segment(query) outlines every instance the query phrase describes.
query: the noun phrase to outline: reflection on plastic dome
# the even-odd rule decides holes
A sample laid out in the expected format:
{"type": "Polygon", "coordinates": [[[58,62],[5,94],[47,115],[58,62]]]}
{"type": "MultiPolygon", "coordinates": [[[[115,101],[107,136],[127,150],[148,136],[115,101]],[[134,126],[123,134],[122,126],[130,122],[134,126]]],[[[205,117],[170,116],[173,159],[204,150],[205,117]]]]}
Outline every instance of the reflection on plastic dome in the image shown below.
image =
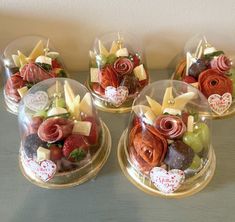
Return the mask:
{"type": "Polygon", "coordinates": [[[108,135],[106,127],[99,119],[90,94],[83,85],[73,80],[61,78],[55,78],[40,82],[29,90],[20,104],[19,111],[19,121],[21,140],[20,158],[24,175],[39,185],[47,187],[46,182],[53,187],[63,185],[75,185],[80,183],[80,179],[89,175],[91,171],[97,171],[95,161],[101,164],[107,156],[110,148],[108,135]]]}
{"type": "Polygon", "coordinates": [[[9,44],[4,51],[3,57],[2,58],[4,67],[5,75],[5,82],[4,91],[5,101],[8,111],[9,111],[15,114],[17,113],[18,104],[21,99],[32,86],[37,83],[43,80],[51,78],[60,77],[65,77],[67,75],[63,69],[59,53],[55,51],[51,51],[51,44],[49,40],[43,37],[35,36],[24,36],[26,37],[19,38],[9,44]]]}
{"type": "Polygon", "coordinates": [[[207,40],[205,36],[198,36],[196,37],[186,43],[185,50],[185,54],[184,58],[180,61],[176,68],[173,78],[179,80],[183,81],[190,84],[199,89],[208,100],[212,113],[213,117],[217,117],[226,116],[231,114],[235,112],[235,104],[233,100],[235,91],[235,70],[233,66],[233,56],[228,54],[221,49],[218,48],[207,40]]]}
{"type": "Polygon", "coordinates": [[[154,194],[183,196],[183,193],[191,192],[193,193],[195,189],[200,187],[207,180],[212,177],[215,166],[215,162],[211,145],[210,134],[210,123],[203,113],[210,111],[206,98],[195,88],[183,82],[170,80],[165,80],[156,82],[145,88],[134,102],[128,129],[123,135],[120,141],[119,148],[119,162],[124,172],[131,181],[139,187],[154,194]],[[206,175],[209,178],[205,179],[206,175]],[[207,169],[211,167],[214,169],[207,169]]]}
{"type": "Polygon", "coordinates": [[[106,111],[122,112],[130,110],[133,100],[143,88],[148,84],[149,78],[143,63],[143,59],[135,39],[130,36],[131,35],[120,33],[112,33],[103,36],[95,41],[93,50],[90,53],[90,76],[88,81],[88,85],[95,99],[95,104],[100,108],[106,111]]]}

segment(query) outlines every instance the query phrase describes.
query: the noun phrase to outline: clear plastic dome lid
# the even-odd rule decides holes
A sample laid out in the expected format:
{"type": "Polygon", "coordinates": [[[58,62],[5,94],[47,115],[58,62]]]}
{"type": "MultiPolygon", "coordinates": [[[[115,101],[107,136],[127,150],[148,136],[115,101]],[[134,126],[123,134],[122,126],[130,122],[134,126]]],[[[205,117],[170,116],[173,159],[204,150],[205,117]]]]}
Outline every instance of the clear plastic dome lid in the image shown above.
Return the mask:
{"type": "MultiPolygon", "coordinates": [[[[126,156],[130,166],[126,166],[126,172],[135,184],[139,184],[142,190],[149,190],[153,193],[159,193],[165,195],[189,190],[195,185],[196,181],[192,182],[192,178],[197,177],[206,167],[211,156],[212,150],[210,136],[210,120],[206,118],[203,114],[210,111],[206,98],[198,90],[191,86],[180,81],[170,80],[164,80],[152,83],[143,90],[133,103],[131,117],[126,135],[123,139],[123,146],[126,154],[121,157],[126,156]]],[[[198,185],[201,182],[197,181],[198,185]]]]}
{"type": "Polygon", "coordinates": [[[32,87],[23,98],[19,107],[19,116],[18,114],[20,133],[21,139],[20,158],[24,173],[27,177],[41,185],[48,182],[54,186],[59,185],[78,183],[79,180],[89,174],[95,167],[94,161],[100,161],[98,160],[102,156],[106,157],[107,153],[105,150],[109,149],[106,144],[104,132],[104,127],[97,114],[91,95],[84,86],[74,80],[62,78],[53,78],[41,82],[32,87]]]}
{"type": "Polygon", "coordinates": [[[227,53],[212,42],[212,40],[208,39],[204,36],[198,35],[187,42],[185,46],[185,54],[183,58],[179,63],[176,68],[174,75],[174,79],[181,80],[192,85],[200,90],[208,100],[212,113],[213,117],[226,116],[231,114],[235,112],[235,105],[234,101],[235,91],[235,81],[234,83],[235,75],[235,70],[233,66],[233,56],[227,53]]]}
{"type": "Polygon", "coordinates": [[[66,77],[67,75],[63,67],[60,56],[58,52],[54,50],[52,44],[50,40],[43,37],[37,36],[25,36],[15,40],[8,44],[3,53],[2,60],[4,71],[5,76],[4,83],[4,90],[5,102],[8,110],[13,113],[17,113],[18,104],[27,91],[35,84],[43,80],[56,77],[66,77]]]}
{"type": "Polygon", "coordinates": [[[116,110],[124,110],[130,109],[133,100],[139,93],[149,82],[149,77],[143,62],[143,58],[141,50],[139,48],[140,46],[134,37],[125,33],[118,32],[104,35],[95,40],[93,48],[90,52],[90,73],[88,81],[88,86],[92,93],[95,99],[95,104],[99,107],[107,111],[116,110]]]}

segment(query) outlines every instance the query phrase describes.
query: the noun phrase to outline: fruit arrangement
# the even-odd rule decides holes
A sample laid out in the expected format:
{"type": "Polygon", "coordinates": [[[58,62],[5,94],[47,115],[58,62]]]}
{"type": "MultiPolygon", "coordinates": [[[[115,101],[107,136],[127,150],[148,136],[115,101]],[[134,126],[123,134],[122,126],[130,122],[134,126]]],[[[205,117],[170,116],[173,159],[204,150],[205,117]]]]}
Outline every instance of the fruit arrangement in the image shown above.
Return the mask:
{"type": "Polygon", "coordinates": [[[10,58],[5,58],[4,66],[6,71],[7,75],[6,83],[4,88],[5,100],[8,107],[12,112],[16,112],[13,107],[11,109],[11,104],[17,105],[21,100],[21,99],[33,85],[43,80],[51,78],[60,77],[66,77],[66,74],[59,59],[59,53],[57,52],[50,51],[49,46],[49,40],[46,47],[41,39],[40,39],[32,50],[27,56],[19,50],[16,53],[18,54],[12,54],[10,58]]]}
{"type": "MultiPolygon", "coordinates": [[[[173,81],[181,85],[177,89],[171,85],[167,86],[163,98],[160,103],[153,98],[160,97],[160,91],[158,95],[154,95],[153,91],[144,94],[144,97],[139,98],[134,102],[132,116],[128,132],[127,146],[128,160],[133,168],[144,177],[149,179],[153,188],[165,194],[170,194],[176,191],[190,178],[198,174],[203,169],[207,162],[207,158],[210,147],[210,131],[205,118],[201,118],[195,104],[198,104],[199,96],[194,88],[189,86],[178,81],[173,81]],[[192,89],[186,89],[188,86],[192,89]]],[[[204,96],[205,105],[208,106],[204,96]]],[[[155,85],[153,90],[158,90],[155,85]]],[[[147,182],[145,186],[150,186],[147,182]]]]}
{"type": "Polygon", "coordinates": [[[210,106],[215,116],[219,116],[224,115],[230,112],[232,107],[233,99],[235,95],[235,70],[232,66],[232,60],[222,51],[217,49],[213,46],[207,42],[205,37],[200,40],[194,53],[188,51],[186,54],[186,58],[179,63],[177,67],[174,75],[174,79],[181,80],[192,85],[200,90],[205,96],[208,100],[210,106]]]}
{"type": "Polygon", "coordinates": [[[125,45],[123,39],[117,34],[117,38],[112,41],[109,51],[103,44],[102,40],[98,40],[96,44],[97,48],[93,51],[90,51],[90,71],[89,86],[91,90],[94,94],[98,96],[108,103],[112,107],[120,107],[125,104],[125,102],[136,97],[143,87],[148,84],[149,78],[144,66],[141,60],[140,54],[132,50],[125,45]]]}
{"type": "Polygon", "coordinates": [[[43,181],[46,182],[57,176],[64,175],[64,173],[69,173],[84,166],[92,160],[100,146],[101,140],[101,124],[93,105],[91,94],[88,92],[83,96],[76,94],[70,80],[58,78],[52,81],[49,87],[28,92],[23,99],[24,105],[20,107],[19,119],[21,120],[20,124],[23,126],[21,156],[21,160],[26,168],[38,178],[43,181]]]}

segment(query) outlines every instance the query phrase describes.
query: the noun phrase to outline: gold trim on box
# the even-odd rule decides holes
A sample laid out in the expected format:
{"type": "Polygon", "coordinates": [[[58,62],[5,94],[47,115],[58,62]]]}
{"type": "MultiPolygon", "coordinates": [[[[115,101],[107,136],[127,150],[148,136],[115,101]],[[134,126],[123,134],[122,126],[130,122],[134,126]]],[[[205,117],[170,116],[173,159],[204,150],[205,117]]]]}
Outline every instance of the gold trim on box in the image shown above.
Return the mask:
{"type": "Polygon", "coordinates": [[[102,141],[100,146],[96,153],[89,162],[80,168],[79,168],[75,170],[64,173],[59,173],[55,175],[52,179],[46,182],[44,182],[35,176],[35,174],[30,171],[27,167],[24,166],[23,161],[21,161],[21,153],[19,156],[19,163],[20,169],[23,175],[32,183],[38,186],[43,188],[54,189],[61,189],[76,186],[81,184],[95,177],[102,168],[106,162],[110,154],[112,141],[111,140],[111,136],[109,130],[105,124],[101,121],[102,125],[102,141]]]}
{"type": "Polygon", "coordinates": [[[122,171],[129,181],[141,190],[151,195],[164,197],[167,198],[181,198],[185,197],[190,196],[200,191],[206,187],[209,183],[213,177],[216,166],[216,159],[214,151],[212,145],[209,150],[207,163],[205,165],[196,175],[189,178],[185,180],[185,181],[177,191],[169,194],[165,194],[159,191],[152,183],[149,178],[142,174],[136,169],[131,164],[128,158],[128,154],[127,147],[125,143],[128,132],[127,128],[121,136],[119,141],[117,153],[118,161],[122,171]]]}

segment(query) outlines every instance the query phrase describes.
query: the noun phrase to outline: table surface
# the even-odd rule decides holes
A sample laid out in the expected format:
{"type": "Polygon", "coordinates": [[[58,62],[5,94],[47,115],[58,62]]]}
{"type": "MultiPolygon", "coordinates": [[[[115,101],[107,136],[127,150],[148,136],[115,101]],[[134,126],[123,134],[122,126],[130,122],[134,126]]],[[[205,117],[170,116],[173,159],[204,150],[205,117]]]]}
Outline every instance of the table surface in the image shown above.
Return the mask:
{"type": "MultiPolygon", "coordinates": [[[[49,190],[38,187],[28,182],[21,174],[18,165],[18,151],[20,142],[17,117],[5,111],[3,104],[3,97],[1,91],[0,112],[0,203],[0,222],[50,222],[54,221],[59,222],[71,222],[75,221],[82,222],[101,222],[109,221],[114,222],[118,221],[127,222],[148,222],[157,221],[161,222],[176,221],[205,222],[203,221],[224,222],[230,222],[235,221],[234,209],[235,205],[235,140],[234,136],[235,124],[235,118],[231,118],[222,120],[214,120],[212,123],[212,132],[213,144],[217,159],[217,167],[214,177],[208,186],[202,191],[194,196],[181,199],[163,199],[159,197],[151,196],[139,190],[130,183],[121,172],[117,159],[117,145],[121,134],[127,125],[129,114],[117,114],[100,112],[100,116],[109,128],[112,136],[112,150],[109,159],[95,180],[90,181],[76,187],[62,190],[49,190]]],[[[168,71],[150,71],[152,81],[169,78],[170,72],[168,71]]],[[[71,76],[75,79],[84,82],[87,73],[81,73],[71,76]]]]}

